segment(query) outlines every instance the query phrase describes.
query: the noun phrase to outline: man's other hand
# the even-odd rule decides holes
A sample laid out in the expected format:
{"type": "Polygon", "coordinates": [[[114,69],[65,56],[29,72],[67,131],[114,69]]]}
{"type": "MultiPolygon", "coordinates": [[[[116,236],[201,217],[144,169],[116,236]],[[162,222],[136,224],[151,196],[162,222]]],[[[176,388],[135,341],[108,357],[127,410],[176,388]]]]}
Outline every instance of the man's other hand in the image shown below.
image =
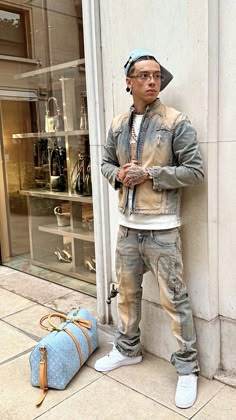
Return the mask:
{"type": "Polygon", "coordinates": [[[120,171],[119,173],[119,177],[122,183],[127,187],[132,188],[136,185],[140,184],[145,181],[148,177],[148,175],[145,169],[137,164],[137,160],[136,162],[129,163],[123,166],[120,171]]]}

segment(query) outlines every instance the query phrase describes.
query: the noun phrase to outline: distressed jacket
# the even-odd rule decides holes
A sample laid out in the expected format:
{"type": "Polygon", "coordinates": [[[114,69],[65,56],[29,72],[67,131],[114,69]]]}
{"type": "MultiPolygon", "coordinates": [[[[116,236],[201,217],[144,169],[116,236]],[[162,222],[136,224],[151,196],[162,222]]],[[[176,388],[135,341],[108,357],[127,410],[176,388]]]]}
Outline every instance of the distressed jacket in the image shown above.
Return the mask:
{"type": "MultiPolygon", "coordinates": [[[[152,178],[134,187],[131,212],[146,214],[175,214],[179,217],[180,210],[181,188],[198,184],[202,182],[204,177],[203,165],[195,130],[186,116],[182,113],[170,107],[165,106],[158,98],[147,107],[141,123],[137,144],[136,157],[139,164],[147,169],[152,178]]],[[[131,106],[130,111],[114,118],[109,131],[101,168],[102,172],[113,188],[119,189],[119,210],[124,213],[127,205],[129,189],[116,180],[119,168],[130,161],[130,139],[134,107],[131,106]]]]}

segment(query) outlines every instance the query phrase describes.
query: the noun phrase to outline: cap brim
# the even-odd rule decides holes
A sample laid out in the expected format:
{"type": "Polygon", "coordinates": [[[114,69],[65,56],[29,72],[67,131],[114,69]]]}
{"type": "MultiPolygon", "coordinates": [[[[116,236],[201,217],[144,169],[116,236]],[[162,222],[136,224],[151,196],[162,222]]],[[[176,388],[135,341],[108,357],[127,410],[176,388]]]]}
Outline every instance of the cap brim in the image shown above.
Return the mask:
{"type": "Polygon", "coordinates": [[[173,78],[173,75],[164,67],[160,64],[162,80],[161,82],[161,86],[160,91],[161,91],[170,83],[173,78]]]}

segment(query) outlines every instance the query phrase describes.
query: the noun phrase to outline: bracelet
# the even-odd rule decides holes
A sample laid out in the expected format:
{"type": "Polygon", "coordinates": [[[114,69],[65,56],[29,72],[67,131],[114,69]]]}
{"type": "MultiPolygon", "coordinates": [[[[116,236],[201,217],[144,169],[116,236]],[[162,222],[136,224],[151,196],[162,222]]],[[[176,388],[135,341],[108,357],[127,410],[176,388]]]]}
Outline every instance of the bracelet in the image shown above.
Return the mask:
{"type": "Polygon", "coordinates": [[[148,175],[148,179],[153,179],[153,173],[151,172],[153,172],[151,168],[146,168],[146,172],[148,175]]]}
{"type": "Polygon", "coordinates": [[[121,182],[119,178],[119,174],[121,170],[121,168],[119,168],[117,173],[116,174],[115,179],[119,182],[121,182]]]}

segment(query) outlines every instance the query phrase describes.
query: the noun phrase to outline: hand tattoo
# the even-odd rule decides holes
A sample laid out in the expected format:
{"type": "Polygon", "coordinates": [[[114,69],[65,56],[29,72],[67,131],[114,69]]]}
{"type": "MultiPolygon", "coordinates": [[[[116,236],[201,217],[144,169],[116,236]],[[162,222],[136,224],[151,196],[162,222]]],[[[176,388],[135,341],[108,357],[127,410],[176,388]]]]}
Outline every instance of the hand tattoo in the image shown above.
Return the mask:
{"type": "Polygon", "coordinates": [[[134,186],[139,184],[143,182],[147,179],[147,175],[145,169],[142,167],[137,165],[133,165],[126,169],[126,175],[124,179],[123,180],[123,184],[132,188],[134,186]]]}

